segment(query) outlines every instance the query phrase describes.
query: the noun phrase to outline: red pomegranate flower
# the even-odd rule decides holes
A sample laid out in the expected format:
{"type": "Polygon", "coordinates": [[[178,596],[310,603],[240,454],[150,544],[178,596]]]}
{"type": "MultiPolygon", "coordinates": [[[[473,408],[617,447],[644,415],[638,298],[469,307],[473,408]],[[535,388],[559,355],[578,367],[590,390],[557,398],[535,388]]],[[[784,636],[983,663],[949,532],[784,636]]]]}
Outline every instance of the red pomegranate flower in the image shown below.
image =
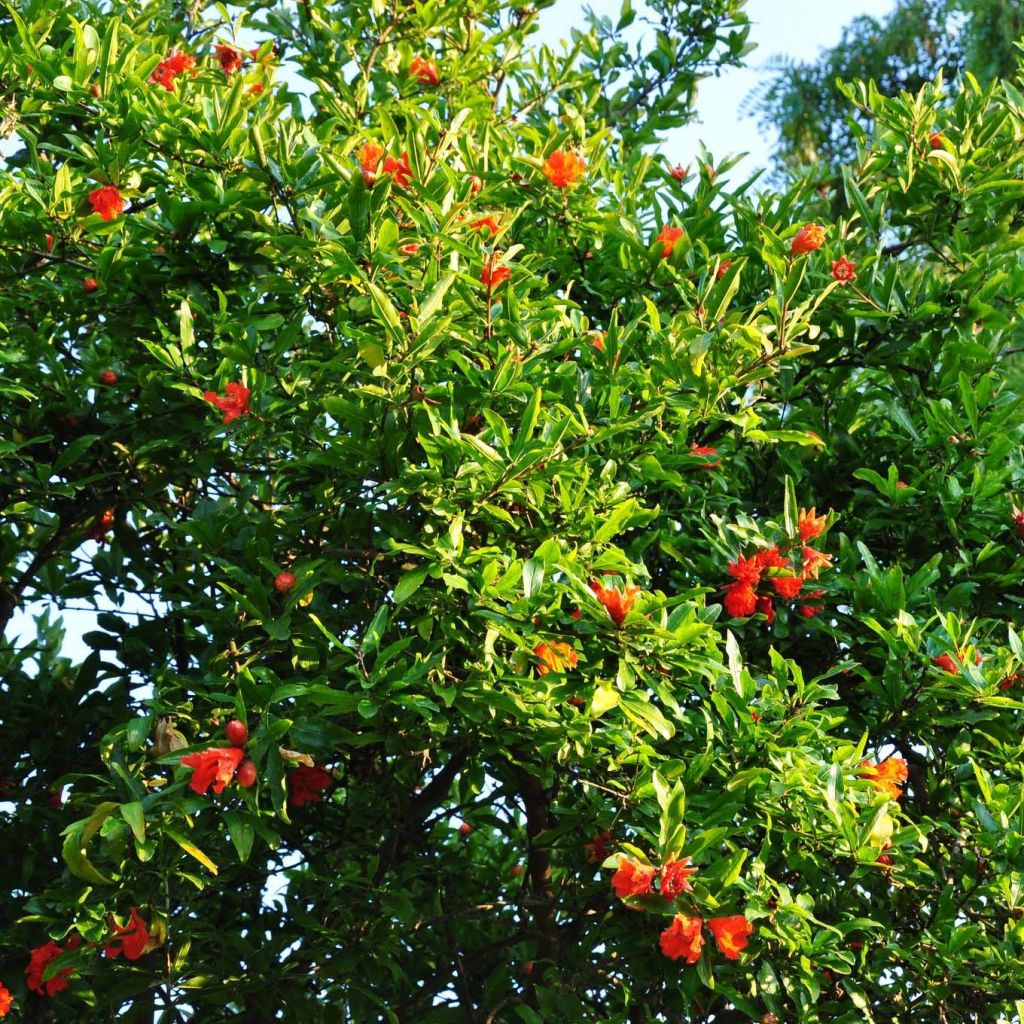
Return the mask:
{"type": "Polygon", "coordinates": [[[534,654],[538,657],[537,674],[542,677],[550,672],[564,672],[577,666],[578,660],[578,654],[569,644],[555,641],[539,643],[534,649],[534,654]]]}
{"type": "Polygon", "coordinates": [[[702,928],[703,920],[699,917],[692,917],[680,914],[675,916],[670,926],[660,934],[660,946],[664,955],[674,960],[685,959],[688,964],[694,964],[699,960],[703,944],[702,928]]]}
{"type": "Polygon", "coordinates": [[[877,765],[872,761],[862,762],[860,776],[870,780],[878,791],[885,794],[890,800],[898,800],[902,795],[901,785],[908,779],[908,769],[906,761],[902,758],[897,756],[892,756],[877,765]]]}
{"type": "Polygon", "coordinates": [[[669,173],[674,180],[681,183],[687,177],[688,169],[682,165],[675,165],[670,168],[669,173]]]}
{"type": "Polygon", "coordinates": [[[12,1007],[13,1003],[13,997],[7,988],[0,982],[0,1017],[6,1016],[12,1007]]]}
{"type": "Polygon", "coordinates": [[[732,584],[726,586],[723,604],[730,615],[735,618],[745,617],[755,613],[758,599],[752,584],[741,580],[732,584]]]}
{"type": "Polygon", "coordinates": [[[498,262],[500,254],[492,253],[487,259],[482,269],[480,279],[489,293],[493,291],[503,283],[511,278],[511,270],[498,262]]]}
{"type": "Polygon", "coordinates": [[[848,260],[843,256],[838,261],[833,261],[831,275],[835,281],[842,283],[848,283],[856,280],[856,264],[848,260]]]}
{"type": "Polygon", "coordinates": [[[764,614],[766,618],[766,624],[770,626],[774,623],[776,616],[773,599],[769,596],[757,596],[755,610],[760,613],[764,614]]]}
{"type": "Polygon", "coordinates": [[[672,226],[664,226],[659,234],[656,238],[657,241],[662,243],[662,258],[667,259],[671,256],[675,245],[678,240],[683,237],[684,231],[680,228],[672,226]]]}
{"type": "Polygon", "coordinates": [[[622,623],[635,604],[636,596],[640,591],[639,586],[627,586],[624,591],[616,587],[607,588],[597,580],[590,583],[591,590],[606,609],[609,615],[617,627],[621,627],[622,623]]]}
{"type": "Polygon", "coordinates": [[[439,83],[439,74],[437,64],[432,60],[418,56],[412,59],[409,71],[410,77],[414,78],[423,84],[436,87],[439,83]]]}
{"type": "Polygon", "coordinates": [[[107,509],[98,517],[94,520],[90,529],[89,538],[98,543],[103,543],[106,539],[108,533],[115,523],[115,513],[113,509],[107,509]]]}
{"type": "Polygon", "coordinates": [[[791,245],[791,252],[796,255],[805,254],[817,250],[823,244],[825,236],[824,228],[814,223],[804,225],[793,239],[791,245]]]}
{"type": "Polygon", "coordinates": [[[656,871],[656,867],[642,864],[623,855],[619,858],[619,867],[612,877],[611,883],[617,897],[623,900],[629,896],[651,893],[656,871]]]}
{"type": "Polygon", "coordinates": [[[609,854],[608,847],[614,838],[611,830],[606,829],[595,834],[590,843],[585,844],[585,848],[588,852],[588,862],[593,863],[603,863],[609,854]]]}
{"type": "Polygon", "coordinates": [[[332,783],[332,777],[323,767],[315,766],[300,765],[288,774],[288,803],[290,807],[300,808],[309,803],[322,802],[324,793],[332,783]]]}
{"type": "Polygon", "coordinates": [[[708,929],[712,932],[719,950],[727,959],[736,960],[740,959],[741,951],[748,945],[748,937],[752,934],[754,929],[752,923],[747,920],[743,914],[717,918],[712,918],[707,921],[708,929]]]}
{"type": "Polygon", "coordinates": [[[818,579],[819,571],[823,568],[830,568],[831,555],[827,553],[818,551],[805,544],[802,549],[802,576],[806,579],[818,579]]]}
{"type": "Polygon", "coordinates": [[[678,860],[671,860],[662,866],[660,877],[660,892],[668,900],[674,900],[681,892],[692,891],[692,886],[688,880],[690,876],[698,871],[698,867],[688,867],[691,857],[684,857],[678,860]]]}
{"type": "Polygon", "coordinates": [[[552,185],[559,188],[566,189],[577,185],[586,172],[586,162],[577,154],[570,151],[556,150],[550,154],[541,170],[552,185]]]}
{"type": "Polygon", "coordinates": [[[500,229],[500,223],[499,218],[495,215],[491,214],[476,220],[470,223],[469,228],[477,230],[489,230],[492,236],[497,234],[500,229]]]}
{"type": "Polygon", "coordinates": [[[801,539],[805,541],[817,538],[825,529],[827,521],[827,515],[818,516],[814,507],[809,510],[800,508],[798,518],[798,528],[801,539]]]}
{"type": "Polygon", "coordinates": [[[133,906],[130,910],[129,922],[123,926],[117,924],[111,916],[111,921],[115,931],[115,936],[104,945],[104,953],[106,957],[115,958],[123,953],[126,960],[133,961],[139,959],[151,939],[146,924],[139,915],[137,908],[133,906]]]}
{"type": "Polygon", "coordinates": [[[100,215],[103,220],[108,222],[114,219],[123,212],[125,203],[117,187],[113,185],[104,185],[91,191],[88,196],[88,200],[94,212],[100,215]]]}
{"type": "Polygon", "coordinates": [[[226,385],[226,397],[221,397],[214,392],[208,390],[204,392],[203,398],[224,413],[223,423],[227,424],[243,415],[248,415],[250,410],[249,403],[251,391],[240,383],[233,382],[226,385]]]}
{"type": "Polygon", "coordinates": [[[356,153],[361,166],[364,179],[367,184],[372,184],[375,179],[377,170],[385,151],[381,146],[374,142],[368,140],[356,153]]]}
{"type": "Polygon", "coordinates": [[[692,442],[690,450],[691,455],[704,457],[706,461],[698,468],[710,470],[721,467],[721,460],[718,456],[718,450],[714,447],[698,445],[692,442]]]}
{"type": "MultiPolygon", "coordinates": [[[[806,603],[798,606],[798,611],[801,616],[808,619],[813,617],[823,610],[823,604],[814,604],[806,603]]],[[[824,596],[826,592],[823,590],[814,590],[807,595],[808,600],[813,600],[824,596]]]]}
{"type": "Polygon", "coordinates": [[[184,766],[192,768],[193,772],[189,784],[192,790],[200,795],[205,795],[211,785],[214,793],[220,794],[232,779],[239,764],[244,756],[244,751],[236,746],[212,748],[182,757],[180,763],[184,766]]]}
{"type": "Polygon", "coordinates": [[[397,187],[403,188],[407,187],[412,177],[412,171],[407,152],[403,152],[399,159],[387,155],[382,169],[382,173],[393,175],[394,182],[397,187]]]}
{"type": "Polygon", "coordinates": [[[33,949],[30,954],[30,961],[26,969],[26,983],[28,988],[40,995],[53,996],[68,987],[68,979],[72,976],[73,968],[69,967],[61,969],[44,982],[43,976],[48,966],[62,954],[78,947],[82,941],[80,936],[75,935],[69,938],[65,947],[51,941],[33,949]]]}
{"type": "Polygon", "coordinates": [[[150,84],[159,84],[169,91],[174,91],[174,80],[178,75],[194,68],[196,63],[195,58],[189,55],[173,50],[170,54],[156,66],[149,79],[150,84]]]}
{"type": "Polygon", "coordinates": [[[929,144],[932,149],[942,149],[946,138],[943,133],[936,131],[929,136],[929,144]]]}
{"type": "Polygon", "coordinates": [[[219,62],[225,75],[228,76],[242,69],[244,57],[243,52],[230,45],[224,44],[217,44],[215,47],[215,57],[219,62]]]}

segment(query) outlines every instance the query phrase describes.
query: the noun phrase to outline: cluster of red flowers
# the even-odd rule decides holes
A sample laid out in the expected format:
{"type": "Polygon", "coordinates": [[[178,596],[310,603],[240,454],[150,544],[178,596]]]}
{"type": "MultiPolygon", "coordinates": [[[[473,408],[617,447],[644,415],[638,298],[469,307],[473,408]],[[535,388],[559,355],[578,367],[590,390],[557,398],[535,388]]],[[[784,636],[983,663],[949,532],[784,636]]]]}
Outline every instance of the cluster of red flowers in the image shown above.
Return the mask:
{"type": "MultiPolygon", "coordinates": [[[[194,792],[204,796],[210,788],[219,795],[234,778],[242,788],[249,788],[255,783],[257,774],[254,762],[246,757],[243,749],[248,737],[244,723],[234,720],[228,725],[228,738],[234,745],[227,747],[215,747],[181,757],[181,764],[193,769],[189,784],[194,792]]],[[[299,765],[287,775],[289,806],[300,808],[311,802],[321,802],[332,781],[331,776],[324,768],[314,765],[299,765]]]]}
{"type": "MultiPolygon", "coordinates": [[[[795,544],[790,551],[776,544],[761,550],[749,558],[739,557],[729,564],[729,573],[735,581],[725,587],[724,607],[734,617],[744,617],[759,612],[765,614],[769,625],[775,621],[774,597],[793,600],[800,595],[807,580],[817,580],[821,569],[829,567],[831,555],[811,547],[807,542],[818,537],[825,529],[827,517],[816,515],[816,509],[800,510],[798,524],[801,542],[798,563],[794,565],[791,559],[796,553],[795,544]],[[765,581],[774,593],[758,593],[756,588],[765,581]]],[[[816,601],[826,593],[822,590],[815,590],[807,594],[804,602],[798,606],[799,613],[807,619],[822,611],[822,606],[816,601]]]]}
{"type": "Polygon", "coordinates": [[[226,397],[221,397],[215,392],[208,390],[204,392],[203,398],[224,413],[223,423],[227,424],[243,415],[248,415],[250,410],[249,402],[251,391],[238,381],[226,384],[226,397]]]}
{"type": "Polygon", "coordinates": [[[869,779],[878,791],[884,793],[890,800],[898,800],[902,795],[902,784],[906,782],[908,775],[907,763],[902,757],[892,756],[877,764],[873,761],[866,761],[862,763],[860,773],[861,777],[869,779]]]}
{"type": "MultiPolygon", "coordinates": [[[[742,915],[711,918],[706,921],[701,917],[677,914],[669,927],[660,934],[660,945],[663,953],[671,959],[685,958],[687,963],[695,963],[700,957],[703,944],[702,928],[705,922],[713,935],[721,953],[729,959],[738,960],[753,931],[753,925],[742,915]]],[[[699,869],[689,866],[691,857],[668,861],[659,869],[652,865],[644,864],[621,855],[618,868],[611,880],[616,896],[624,900],[632,896],[653,894],[655,880],[659,880],[658,893],[670,902],[693,889],[688,878],[699,869]]],[[[643,907],[630,907],[639,911],[643,907]]]]}
{"type": "Polygon", "coordinates": [[[367,141],[359,150],[357,154],[365,182],[370,186],[375,182],[378,173],[392,175],[394,183],[397,187],[406,188],[412,179],[412,171],[407,152],[403,152],[399,159],[386,154],[384,148],[372,141],[367,141]],[[380,165],[383,158],[383,166],[380,165]]]}
{"type": "Polygon", "coordinates": [[[168,91],[174,91],[174,80],[178,75],[195,68],[195,57],[173,50],[168,56],[159,63],[150,76],[149,83],[163,86],[168,91]]]}
{"type": "MultiPolygon", "coordinates": [[[[69,966],[55,972],[48,978],[44,978],[48,968],[58,957],[81,946],[83,941],[79,935],[71,935],[63,946],[52,941],[46,943],[31,950],[29,963],[25,970],[27,987],[38,994],[52,997],[67,988],[75,968],[69,966]]],[[[129,961],[135,961],[155,945],[146,922],[139,915],[137,907],[132,905],[128,922],[121,926],[111,914],[109,921],[114,934],[102,944],[104,956],[112,959],[122,955],[129,961]]],[[[11,1004],[10,993],[0,984],[0,1016],[5,1015],[11,1004]]]]}
{"type": "Polygon", "coordinates": [[[0,982],[0,1017],[6,1016],[12,1007],[13,1003],[13,997],[7,988],[0,982]]]}

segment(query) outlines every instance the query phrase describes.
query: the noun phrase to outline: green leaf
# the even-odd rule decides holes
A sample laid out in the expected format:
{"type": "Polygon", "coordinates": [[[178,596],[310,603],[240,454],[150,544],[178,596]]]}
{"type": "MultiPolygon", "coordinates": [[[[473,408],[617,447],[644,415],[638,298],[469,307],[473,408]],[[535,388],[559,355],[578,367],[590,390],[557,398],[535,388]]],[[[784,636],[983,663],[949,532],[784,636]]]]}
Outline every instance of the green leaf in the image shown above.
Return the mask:
{"type": "Polygon", "coordinates": [[[120,805],[115,802],[104,802],[97,806],[88,818],[76,822],[64,829],[65,842],[62,847],[62,857],[72,874],[88,882],[101,885],[112,884],[111,880],[102,874],[93,866],[86,853],[86,849],[90,841],[106,820],[120,805]]]}
{"type": "Polygon", "coordinates": [[[218,867],[208,856],[193,843],[175,830],[168,828],[164,828],[164,834],[173,840],[184,851],[198,861],[214,875],[218,874],[218,867]]]}
{"type": "Polygon", "coordinates": [[[138,801],[120,805],[120,811],[122,816],[131,829],[136,841],[140,843],[145,842],[146,836],[145,819],[142,804],[138,801]]]}
{"type": "Polygon", "coordinates": [[[405,573],[393,589],[392,599],[396,605],[401,605],[406,601],[419,589],[430,570],[431,566],[422,566],[405,573]]]}
{"type": "Polygon", "coordinates": [[[235,811],[226,811],[223,816],[228,829],[230,838],[236,850],[240,861],[244,863],[248,860],[253,845],[255,832],[253,825],[249,817],[235,811]]]}

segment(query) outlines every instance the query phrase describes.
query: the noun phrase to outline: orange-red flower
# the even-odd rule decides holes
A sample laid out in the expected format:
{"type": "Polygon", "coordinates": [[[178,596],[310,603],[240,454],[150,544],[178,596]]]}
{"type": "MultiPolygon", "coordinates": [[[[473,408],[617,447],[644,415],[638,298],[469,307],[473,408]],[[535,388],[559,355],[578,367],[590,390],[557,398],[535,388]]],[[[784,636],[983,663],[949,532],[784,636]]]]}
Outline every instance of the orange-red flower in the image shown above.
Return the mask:
{"type": "Polygon", "coordinates": [[[7,988],[0,982],[0,1017],[6,1016],[9,1012],[13,1004],[13,997],[7,988]]]}
{"type": "Polygon", "coordinates": [[[787,599],[791,599],[797,597],[802,589],[804,581],[800,576],[787,576],[775,576],[769,577],[768,581],[775,591],[778,596],[787,599]]]}
{"type": "Polygon", "coordinates": [[[222,397],[209,390],[204,392],[203,398],[224,413],[223,423],[227,424],[240,417],[249,413],[250,390],[240,383],[231,382],[226,385],[226,397],[222,397]]]}
{"type": "Polygon", "coordinates": [[[627,586],[624,591],[616,587],[607,588],[598,581],[591,581],[590,588],[597,598],[604,606],[617,627],[621,627],[624,620],[635,604],[636,596],[640,591],[639,586],[627,586]]]}
{"type": "Polygon", "coordinates": [[[244,756],[244,751],[236,746],[212,748],[182,757],[180,764],[194,769],[189,783],[191,790],[203,796],[212,785],[213,793],[220,794],[232,779],[239,764],[244,756]]]}
{"type": "Polygon", "coordinates": [[[332,782],[331,776],[323,767],[300,765],[288,774],[288,806],[299,808],[310,802],[323,802],[323,792],[329,788],[332,782]]]}
{"type": "Polygon", "coordinates": [[[718,452],[716,448],[707,446],[698,445],[692,442],[690,450],[691,455],[705,457],[707,460],[698,468],[710,470],[721,467],[721,460],[718,456],[718,452]]]}
{"type": "Polygon", "coordinates": [[[584,175],[586,170],[586,162],[577,154],[571,151],[555,150],[547,159],[543,167],[542,171],[552,185],[564,189],[577,185],[584,175]]]}
{"type": "MultiPolygon", "coordinates": [[[[823,610],[823,604],[814,604],[806,603],[798,606],[798,611],[801,616],[808,619],[815,616],[823,610]]],[[[823,590],[814,590],[807,595],[807,600],[813,600],[822,597],[826,592],[823,590]]]]}
{"type": "Polygon", "coordinates": [[[688,169],[682,165],[675,165],[670,168],[669,173],[672,178],[677,182],[681,182],[684,181],[688,173],[688,169]]]}
{"type": "Polygon", "coordinates": [[[511,271],[508,267],[498,263],[499,254],[492,253],[483,266],[480,279],[490,293],[511,277],[511,271]]]}
{"type": "Polygon", "coordinates": [[[156,66],[149,79],[150,84],[159,84],[169,91],[174,91],[174,79],[180,74],[195,67],[195,57],[173,50],[170,54],[156,66]]]}
{"type": "Polygon", "coordinates": [[[550,672],[564,672],[577,666],[578,656],[570,644],[554,641],[549,642],[542,642],[534,648],[534,654],[538,657],[537,674],[543,676],[550,672]]]}
{"type": "Polygon", "coordinates": [[[607,332],[596,330],[591,330],[586,334],[592,346],[599,351],[604,352],[605,348],[604,342],[607,332]]]}
{"type": "Polygon", "coordinates": [[[115,520],[115,513],[113,509],[107,509],[98,517],[92,523],[89,534],[90,538],[98,543],[103,543],[106,539],[107,534],[114,524],[115,520]]]}
{"type": "Polygon", "coordinates": [[[684,958],[688,964],[696,963],[700,957],[703,944],[702,928],[703,920],[699,917],[691,917],[681,914],[675,916],[670,926],[661,933],[659,941],[662,952],[671,959],[676,960],[684,958]]]}
{"type": "Polygon", "coordinates": [[[621,900],[630,896],[651,893],[656,871],[656,867],[642,864],[623,855],[619,858],[619,868],[612,877],[611,884],[616,894],[621,900]]]}
{"type": "Polygon", "coordinates": [[[126,960],[133,961],[139,959],[150,940],[150,936],[146,924],[139,915],[137,908],[133,906],[130,910],[129,922],[123,926],[119,925],[111,918],[115,933],[114,937],[104,945],[104,953],[106,957],[115,958],[123,953],[126,960]]]}
{"type": "Polygon", "coordinates": [[[929,137],[929,144],[932,149],[942,149],[945,141],[945,136],[940,132],[934,132],[929,137]]]}
{"type": "Polygon", "coordinates": [[[409,72],[410,76],[427,85],[436,86],[439,84],[439,74],[436,62],[418,56],[412,59],[409,72]]]}
{"type": "Polygon", "coordinates": [[[372,141],[367,141],[356,153],[363,172],[363,177],[367,184],[372,184],[375,179],[377,170],[385,151],[381,146],[372,141]]]}
{"type": "Polygon", "coordinates": [[[229,76],[242,68],[244,58],[243,53],[232,46],[225,44],[217,44],[215,47],[215,57],[219,62],[225,75],[229,76]]]}
{"type": "Polygon", "coordinates": [[[752,923],[747,920],[743,914],[717,918],[712,918],[707,921],[708,929],[712,932],[719,950],[727,959],[738,960],[742,950],[748,945],[748,937],[752,934],[754,929],[752,923]]]}
{"type": "Polygon", "coordinates": [[[776,616],[773,599],[769,596],[757,596],[756,601],[755,610],[765,615],[767,625],[771,626],[774,623],[776,616]]]}
{"type": "Polygon", "coordinates": [[[671,256],[675,245],[678,240],[683,237],[684,231],[680,228],[672,226],[664,226],[656,238],[657,241],[662,243],[662,258],[667,259],[671,256]]]}
{"type": "Polygon", "coordinates": [[[612,842],[613,836],[611,830],[606,829],[595,834],[592,839],[592,842],[585,844],[585,848],[588,852],[588,861],[592,863],[602,863],[608,857],[608,845],[612,842]]]}
{"type": "Polygon", "coordinates": [[[753,559],[761,570],[773,568],[789,568],[789,563],[787,559],[780,551],[777,545],[758,550],[753,559]]]}
{"type": "Polygon", "coordinates": [[[732,259],[725,259],[720,263],[716,273],[716,279],[720,280],[725,277],[728,272],[731,268],[733,263],[732,259]]]}
{"type": "Polygon", "coordinates": [[[63,968],[44,981],[43,976],[48,966],[62,954],[76,948],[81,944],[81,937],[76,935],[69,938],[65,947],[51,941],[33,949],[30,954],[30,961],[26,969],[26,983],[28,988],[40,995],[53,996],[68,987],[68,981],[73,971],[72,967],[63,968]]]}
{"type": "Polygon", "coordinates": [[[674,900],[681,892],[692,891],[692,886],[688,880],[690,876],[698,871],[698,867],[688,867],[691,857],[684,857],[678,860],[671,860],[662,866],[660,877],[660,892],[668,900],[674,900]]]}
{"type": "Polygon", "coordinates": [[[756,610],[758,598],[753,587],[749,582],[740,580],[725,587],[725,595],[723,601],[724,606],[731,616],[736,618],[749,616],[756,610]]]}
{"type": "Polygon", "coordinates": [[[481,230],[488,229],[492,235],[496,235],[500,229],[500,223],[499,218],[495,215],[491,214],[476,220],[470,223],[470,229],[481,230]]]}
{"type": "Polygon", "coordinates": [[[99,214],[104,221],[111,221],[123,212],[125,204],[124,200],[121,196],[117,187],[113,185],[105,185],[92,190],[88,196],[88,200],[95,213],[99,214]]]}
{"type": "Polygon", "coordinates": [[[807,253],[817,250],[823,244],[825,236],[824,228],[816,224],[811,223],[804,226],[793,239],[791,245],[791,252],[798,255],[807,253]]]}
{"type": "Polygon", "coordinates": [[[819,551],[805,544],[802,549],[802,576],[806,579],[818,579],[820,569],[830,567],[831,554],[819,551]]]}
{"type": "Polygon", "coordinates": [[[856,279],[856,264],[848,260],[844,256],[832,263],[832,268],[831,275],[833,279],[841,283],[849,283],[856,279]]]}
{"type": "Polygon", "coordinates": [[[755,586],[761,580],[762,568],[760,554],[746,559],[741,554],[737,559],[729,563],[728,568],[729,575],[733,577],[740,582],[755,586]]]}
{"type": "Polygon", "coordinates": [[[876,765],[873,761],[862,762],[860,776],[869,779],[878,791],[885,794],[890,800],[898,800],[902,794],[901,785],[908,779],[908,770],[906,761],[902,758],[897,756],[893,756],[876,765]]]}
{"type": "Polygon", "coordinates": [[[394,182],[397,187],[404,188],[408,186],[412,176],[412,171],[407,152],[403,152],[399,159],[387,155],[382,169],[382,173],[393,175],[394,182]]]}
{"type": "Polygon", "coordinates": [[[824,531],[827,521],[827,515],[816,516],[816,508],[812,506],[811,510],[799,509],[798,528],[801,539],[805,541],[817,538],[824,531]]]}
{"type": "Polygon", "coordinates": [[[1024,539],[1024,509],[1021,509],[1014,506],[1012,510],[1016,533],[1020,538],[1024,539]]]}

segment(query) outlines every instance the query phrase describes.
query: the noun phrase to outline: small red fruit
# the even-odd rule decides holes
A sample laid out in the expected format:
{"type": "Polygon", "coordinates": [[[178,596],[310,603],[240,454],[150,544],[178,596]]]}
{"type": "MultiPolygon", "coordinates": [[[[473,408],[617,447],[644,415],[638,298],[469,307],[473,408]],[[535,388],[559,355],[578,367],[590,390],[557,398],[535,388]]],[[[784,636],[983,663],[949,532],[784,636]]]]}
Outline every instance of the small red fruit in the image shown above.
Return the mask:
{"type": "Polygon", "coordinates": [[[241,748],[245,746],[248,738],[248,731],[245,723],[237,719],[233,719],[226,725],[226,735],[228,740],[233,746],[241,748]]]}
{"type": "Polygon", "coordinates": [[[288,593],[295,585],[296,581],[296,577],[292,572],[284,571],[279,574],[275,579],[275,588],[281,593],[288,593]]]}
{"type": "Polygon", "coordinates": [[[462,836],[467,836],[473,831],[472,826],[468,823],[463,822],[459,827],[459,831],[462,836]]]}
{"type": "Polygon", "coordinates": [[[257,770],[252,760],[247,758],[239,766],[237,773],[237,780],[240,787],[247,789],[251,787],[256,782],[257,776],[257,770]]]}
{"type": "Polygon", "coordinates": [[[93,84],[90,88],[90,92],[93,97],[97,98],[101,98],[101,87],[97,84],[93,84]]]}
{"type": "Polygon", "coordinates": [[[97,278],[88,277],[83,280],[82,287],[86,293],[92,293],[99,289],[100,283],[97,278]]]}
{"type": "Polygon", "coordinates": [[[511,876],[516,877],[522,875],[524,868],[520,865],[516,865],[511,868],[510,873],[511,876]]]}
{"type": "Polygon", "coordinates": [[[99,375],[99,380],[103,385],[112,386],[118,383],[119,378],[116,372],[108,369],[103,371],[99,375]]]}
{"type": "Polygon", "coordinates": [[[467,180],[470,186],[471,192],[473,194],[477,194],[483,189],[483,182],[477,175],[470,175],[467,180]]]}

